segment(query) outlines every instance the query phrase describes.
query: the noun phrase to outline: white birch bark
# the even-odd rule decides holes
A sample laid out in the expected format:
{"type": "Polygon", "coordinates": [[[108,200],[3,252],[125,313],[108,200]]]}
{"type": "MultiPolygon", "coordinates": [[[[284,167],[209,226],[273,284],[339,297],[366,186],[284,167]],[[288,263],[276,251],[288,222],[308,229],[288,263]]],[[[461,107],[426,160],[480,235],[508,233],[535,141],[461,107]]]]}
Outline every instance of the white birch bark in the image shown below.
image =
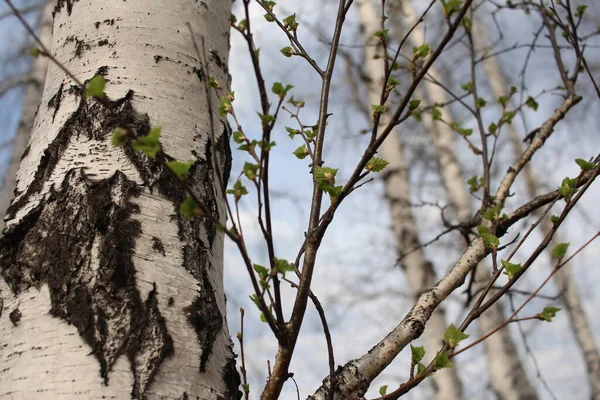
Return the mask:
{"type": "MultiPolygon", "coordinates": [[[[380,156],[389,162],[384,172],[385,194],[390,207],[397,251],[400,256],[413,249],[417,249],[404,256],[400,264],[405,273],[406,279],[415,299],[424,291],[437,281],[433,266],[424,253],[418,235],[418,229],[410,203],[410,188],[409,173],[398,132],[393,131],[379,149],[380,156]]],[[[380,17],[372,0],[362,0],[357,5],[362,26],[361,30],[365,44],[364,65],[366,75],[371,79],[367,87],[369,104],[379,104],[381,89],[385,84],[384,67],[380,59],[376,59],[375,55],[381,55],[381,46],[376,46],[381,41],[372,35],[380,26],[380,17]]],[[[436,400],[457,400],[462,398],[462,386],[455,367],[436,372],[432,380],[436,400]]],[[[424,344],[429,358],[438,350],[442,343],[444,333],[448,325],[443,307],[438,307],[433,312],[424,330],[424,344]]],[[[380,126],[386,126],[390,118],[383,115],[380,122],[380,126]]]]}
{"type": "MultiPolygon", "coordinates": [[[[555,275],[557,283],[561,291],[561,297],[565,306],[577,342],[583,354],[587,370],[592,393],[592,399],[600,400],[600,356],[591,327],[586,316],[570,266],[566,265],[555,275]]],[[[487,76],[487,80],[494,99],[507,94],[505,73],[495,57],[491,57],[483,63],[487,76]]],[[[539,182],[531,165],[526,165],[523,171],[524,182],[529,196],[533,198],[541,193],[539,182]]],[[[475,33],[474,38],[479,48],[484,49],[490,46],[489,33],[481,24],[475,21],[473,27],[475,33]]],[[[508,135],[517,158],[524,150],[522,139],[513,125],[507,125],[508,135]]],[[[545,235],[551,228],[550,219],[545,218],[540,225],[545,235]]],[[[561,243],[559,235],[555,233],[554,238],[555,243],[561,243]]]]}
{"type": "MultiPolygon", "coordinates": [[[[131,399],[232,399],[241,397],[232,344],[226,325],[222,270],[223,236],[212,223],[199,219],[187,220],[176,212],[185,194],[161,166],[136,151],[111,146],[112,130],[125,125],[134,135],[147,135],[150,126],[163,125],[162,145],[165,153],[179,160],[194,160],[189,182],[211,211],[225,221],[222,191],[215,182],[217,174],[228,175],[229,147],[223,124],[214,118],[219,131],[211,133],[209,108],[205,90],[207,71],[226,87],[230,84],[227,68],[230,1],[198,2],[190,0],[109,0],[86,2],[61,0],[55,8],[52,54],[82,82],[100,73],[106,77],[108,100],[102,104],[94,99],[85,99],[64,72],[54,64],[49,65],[43,98],[17,177],[16,196],[7,213],[7,228],[0,242],[0,296],[3,301],[0,318],[0,399],[131,399]],[[209,64],[196,53],[188,22],[198,42],[204,36],[209,64]],[[217,157],[220,167],[215,170],[212,157],[217,157]]],[[[217,110],[217,100],[213,98],[213,110],[217,110]]]]}
{"type": "MultiPolygon", "coordinates": [[[[29,72],[22,103],[22,116],[15,136],[10,159],[4,175],[2,190],[0,193],[0,233],[5,227],[4,219],[5,213],[13,197],[13,193],[16,186],[16,176],[20,159],[24,152],[28,142],[29,136],[33,126],[35,115],[41,100],[48,64],[48,57],[38,57],[32,60],[31,72],[29,72]]],[[[54,7],[54,2],[46,0],[46,4],[41,12],[38,36],[41,42],[49,48],[51,47],[52,33],[52,11],[54,7]]]]}
{"type": "MultiPolygon", "coordinates": [[[[504,329],[493,335],[484,342],[485,351],[490,369],[490,374],[492,387],[500,399],[513,400],[533,400],[537,398],[535,390],[529,381],[524,367],[519,358],[518,352],[508,329],[504,329]]],[[[466,181],[456,156],[455,143],[457,135],[449,126],[429,118],[424,118],[423,122],[432,139],[436,156],[440,160],[439,165],[440,173],[450,201],[456,208],[458,220],[462,223],[467,223],[471,217],[471,212],[470,196],[467,190],[466,181]]],[[[498,302],[480,316],[479,321],[481,333],[487,333],[504,322],[505,318],[501,306],[498,302]]],[[[442,88],[432,84],[426,87],[427,96],[432,104],[443,103],[448,100],[442,88]]],[[[476,282],[473,289],[476,294],[488,282],[491,276],[489,271],[485,265],[479,265],[476,271],[476,282]]],[[[402,2],[408,19],[407,23],[411,25],[417,22],[411,1],[402,2]]],[[[416,28],[412,37],[414,45],[420,45],[426,42],[423,29],[416,28]]],[[[444,81],[434,66],[428,72],[437,81],[444,81]]],[[[443,115],[447,123],[451,124],[454,120],[447,109],[443,115]]]]}

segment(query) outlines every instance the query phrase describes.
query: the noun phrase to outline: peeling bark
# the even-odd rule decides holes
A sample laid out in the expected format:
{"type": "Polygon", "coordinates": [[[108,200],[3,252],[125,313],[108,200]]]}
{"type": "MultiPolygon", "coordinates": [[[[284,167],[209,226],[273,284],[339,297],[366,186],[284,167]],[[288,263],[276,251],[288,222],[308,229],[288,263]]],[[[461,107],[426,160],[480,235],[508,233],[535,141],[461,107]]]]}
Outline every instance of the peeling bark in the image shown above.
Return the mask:
{"type": "Polygon", "coordinates": [[[176,211],[187,194],[160,164],[129,148],[121,149],[110,145],[114,128],[125,127],[136,136],[145,136],[153,125],[164,125],[161,143],[168,158],[193,161],[188,183],[214,215],[225,221],[223,192],[213,183],[218,173],[226,183],[231,163],[227,132],[211,132],[208,98],[195,70],[210,71],[225,88],[229,85],[227,60],[230,1],[202,5],[186,0],[160,2],[107,0],[103,2],[58,1],[55,8],[53,55],[82,82],[98,74],[106,76],[106,100],[85,99],[80,90],[56,65],[50,65],[42,102],[18,175],[16,197],[7,211],[7,228],[0,242],[0,298],[11,316],[0,313],[0,378],[3,382],[0,398],[19,396],[52,398],[213,399],[240,399],[239,379],[226,322],[222,276],[223,236],[213,223],[199,218],[188,220],[176,211]],[[204,36],[216,55],[207,64],[197,58],[185,21],[189,21],[195,33],[204,36]],[[153,62],[158,51],[164,61],[153,62]]]}

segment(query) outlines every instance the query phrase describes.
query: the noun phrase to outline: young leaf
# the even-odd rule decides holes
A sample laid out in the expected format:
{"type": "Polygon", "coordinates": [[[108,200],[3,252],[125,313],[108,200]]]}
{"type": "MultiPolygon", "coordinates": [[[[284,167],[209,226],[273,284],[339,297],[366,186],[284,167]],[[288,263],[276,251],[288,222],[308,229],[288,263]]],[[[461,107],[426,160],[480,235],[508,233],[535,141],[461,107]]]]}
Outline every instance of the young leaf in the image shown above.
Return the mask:
{"type": "Polygon", "coordinates": [[[440,110],[439,109],[434,107],[432,110],[432,118],[435,122],[435,120],[439,120],[442,118],[442,114],[440,110]]]}
{"type": "Polygon", "coordinates": [[[535,111],[537,111],[539,107],[539,105],[535,99],[533,97],[529,96],[525,102],[526,106],[534,110],[535,111]]]}
{"type": "Polygon", "coordinates": [[[197,215],[201,215],[201,211],[198,206],[196,202],[194,201],[192,197],[189,196],[180,204],[179,211],[184,217],[189,218],[193,218],[197,215]]]}
{"type": "Polygon", "coordinates": [[[232,112],[233,110],[232,102],[234,101],[235,97],[234,92],[228,92],[221,98],[220,103],[218,110],[219,116],[223,117],[232,112]]]}
{"type": "Polygon", "coordinates": [[[365,167],[366,170],[373,172],[379,172],[383,170],[389,163],[389,162],[381,158],[376,157],[372,157],[368,162],[365,167]]]}
{"type": "Polygon", "coordinates": [[[448,353],[445,351],[436,356],[434,363],[435,370],[437,370],[445,368],[450,368],[453,366],[449,359],[448,353]]]}
{"type": "Polygon", "coordinates": [[[299,147],[292,153],[299,159],[303,159],[307,157],[310,154],[306,145],[303,145],[299,147]]]}
{"type": "Polygon", "coordinates": [[[85,97],[95,97],[99,98],[104,97],[104,91],[106,82],[103,76],[99,75],[95,75],[91,80],[87,82],[86,86],[85,97]]]}
{"type": "Polygon", "coordinates": [[[559,186],[559,191],[564,198],[567,202],[569,201],[571,197],[575,192],[576,191],[577,179],[571,179],[567,177],[563,179],[563,180],[560,187],[559,186]]]}
{"type": "Polygon", "coordinates": [[[380,30],[375,32],[374,35],[376,37],[383,40],[384,39],[387,37],[388,29],[384,29],[386,30],[380,30]]]}
{"type": "Polygon", "coordinates": [[[267,278],[269,274],[269,270],[265,267],[261,265],[257,264],[253,264],[253,267],[254,269],[258,274],[261,279],[265,279],[267,278]]]}
{"type": "Polygon", "coordinates": [[[496,248],[500,245],[498,237],[492,234],[486,226],[481,225],[477,227],[477,229],[483,240],[486,247],[486,248],[493,249],[498,249],[496,248]]]}
{"type": "Polygon", "coordinates": [[[240,144],[245,140],[247,139],[245,135],[242,132],[236,131],[237,132],[233,132],[233,139],[235,143],[240,144]]]}
{"type": "Polygon", "coordinates": [[[452,350],[463,340],[469,337],[469,335],[464,333],[455,327],[452,323],[447,329],[444,335],[444,340],[452,350]]]}
{"type": "Polygon", "coordinates": [[[596,166],[597,165],[592,162],[590,162],[580,158],[579,158],[575,160],[575,161],[583,171],[588,171],[594,169],[596,166]]]}
{"type": "Polygon", "coordinates": [[[554,307],[545,307],[542,312],[536,315],[536,317],[540,320],[546,321],[547,322],[551,322],[553,317],[555,317],[557,312],[561,310],[560,308],[554,307]]]}
{"type": "Polygon", "coordinates": [[[521,271],[523,265],[519,264],[514,264],[509,262],[505,260],[501,260],[501,262],[504,268],[503,274],[507,275],[510,279],[514,278],[514,277],[517,273],[521,271]]]}
{"type": "Polygon", "coordinates": [[[187,162],[171,161],[167,162],[166,165],[175,173],[178,178],[183,179],[186,177],[188,172],[193,163],[191,160],[187,162]]]}
{"type": "Polygon", "coordinates": [[[290,31],[296,31],[298,27],[299,23],[296,20],[296,15],[295,13],[283,19],[283,23],[285,28],[290,31]]]}
{"type": "Polygon", "coordinates": [[[246,161],[243,167],[243,172],[246,177],[250,180],[254,181],[258,175],[258,170],[259,166],[255,164],[247,162],[246,161]]]}
{"type": "Polygon", "coordinates": [[[281,259],[275,258],[275,270],[279,273],[285,275],[285,272],[294,271],[294,266],[284,259],[281,259]]]}
{"type": "Polygon", "coordinates": [[[472,86],[473,86],[471,81],[468,82],[462,85],[461,86],[462,89],[467,92],[471,92],[472,90],[472,86]]]}
{"type": "Polygon", "coordinates": [[[559,259],[563,258],[565,256],[568,249],[570,243],[560,243],[554,247],[551,253],[552,255],[553,256],[559,259]]]}
{"type": "Polygon", "coordinates": [[[289,46],[282,48],[280,51],[284,56],[289,58],[290,57],[295,54],[293,50],[290,46],[289,46]]]}
{"type": "Polygon", "coordinates": [[[236,202],[244,195],[248,194],[247,188],[244,186],[240,180],[237,180],[234,185],[233,188],[226,191],[227,194],[233,194],[236,202]]]}
{"type": "Polygon", "coordinates": [[[332,187],[335,183],[335,179],[338,169],[335,169],[327,167],[315,167],[314,173],[314,177],[317,183],[318,187],[322,190],[325,188],[332,187]]]}
{"type": "Polygon", "coordinates": [[[423,346],[416,346],[410,345],[411,349],[411,359],[412,363],[417,364],[422,360],[425,354],[425,350],[423,346]]]}
{"type": "Polygon", "coordinates": [[[132,144],[133,148],[137,151],[143,152],[147,157],[154,158],[161,148],[159,140],[161,134],[162,128],[160,125],[151,129],[148,135],[137,138],[132,144]]]}
{"type": "Polygon", "coordinates": [[[379,393],[381,396],[385,396],[387,394],[387,390],[388,386],[386,385],[384,385],[379,388],[379,393]]]}
{"type": "Polygon", "coordinates": [[[373,113],[373,115],[377,115],[382,114],[385,112],[385,106],[383,105],[377,105],[373,104],[371,106],[373,113]]]}
{"type": "Polygon", "coordinates": [[[415,110],[420,104],[421,102],[421,100],[415,99],[416,100],[411,100],[409,103],[409,111],[415,110]]]}
{"type": "Polygon", "coordinates": [[[39,56],[40,52],[38,48],[34,47],[33,47],[28,50],[29,55],[35,58],[37,58],[39,56]]]}

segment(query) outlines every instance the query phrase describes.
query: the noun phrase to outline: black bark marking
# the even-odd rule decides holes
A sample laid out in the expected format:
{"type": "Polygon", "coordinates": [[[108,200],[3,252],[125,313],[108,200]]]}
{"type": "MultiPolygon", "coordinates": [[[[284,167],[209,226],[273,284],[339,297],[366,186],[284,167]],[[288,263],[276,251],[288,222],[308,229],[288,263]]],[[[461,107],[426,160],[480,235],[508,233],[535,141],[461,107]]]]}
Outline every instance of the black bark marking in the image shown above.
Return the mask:
{"type": "Polygon", "coordinates": [[[54,9],[53,16],[54,18],[55,13],[57,13],[61,11],[64,5],[65,6],[66,5],[68,15],[71,15],[73,4],[75,2],[80,1],[78,0],[58,0],[58,2],[54,9]]]}
{"type": "Polygon", "coordinates": [[[206,372],[206,365],[212,353],[214,343],[223,326],[223,318],[219,310],[215,296],[215,292],[213,288],[207,273],[203,270],[202,277],[199,281],[200,290],[194,302],[189,306],[184,309],[189,323],[194,327],[202,350],[199,369],[200,372],[206,372]]]}
{"type": "Polygon", "coordinates": [[[57,113],[59,109],[61,104],[64,85],[62,82],[57,91],[54,95],[48,102],[47,106],[49,109],[53,109],[53,113],[52,120],[54,122],[57,113]]]}
{"type": "Polygon", "coordinates": [[[17,307],[9,314],[9,318],[13,326],[17,326],[20,320],[21,320],[22,314],[18,307],[17,307]]]}
{"type": "MultiPolygon", "coordinates": [[[[6,219],[13,219],[15,213],[25,205],[33,194],[39,193],[54,171],[56,165],[69,145],[70,140],[83,133],[90,139],[104,140],[106,135],[110,135],[116,127],[125,126],[139,136],[147,134],[151,128],[147,116],[141,116],[132,108],[130,101],[134,93],[130,91],[124,98],[113,101],[105,100],[100,104],[94,99],[85,99],[81,97],[79,107],[69,118],[57,135],[55,139],[44,152],[34,175],[33,181],[23,196],[9,207],[6,214],[6,219]]],[[[48,105],[55,107],[55,114],[61,99],[63,88],[61,84],[60,89],[48,105]]],[[[102,73],[104,68],[99,68],[98,73],[102,73]]]]}
{"type": "Polygon", "coordinates": [[[224,368],[222,372],[222,378],[225,384],[226,388],[224,395],[224,400],[240,400],[244,394],[239,390],[241,384],[241,380],[236,365],[236,357],[231,346],[229,353],[233,355],[228,359],[224,368]]]}
{"type": "Polygon", "coordinates": [[[153,236],[152,239],[152,249],[157,252],[163,255],[164,256],[166,256],[164,245],[160,238],[153,236]]]}
{"type": "Polygon", "coordinates": [[[60,188],[52,191],[44,206],[32,213],[0,240],[0,272],[13,291],[17,293],[31,286],[40,287],[46,283],[49,287],[51,302],[50,314],[74,325],[99,362],[101,375],[107,385],[109,372],[119,356],[126,354],[130,361],[134,380],[133,392],[142,398],[164,358],[173,352],[173,344],[157,306],[154,289],[144,302],[136,286],[132,255],[135,241],[141,232],[139,222],[132,219],[132,215],[140,211],[129,199],[139,196],[139,189],[136,183],[128,180],[123,173],[117,172],[110,178],[96,182],[90,181],[81,169],[72,169],[66,176],[60,188]],[[97,260],[92,259],[92,250],[95,246],[99,255],[97,260]],[[145,362],[139,363],[141,357],[145,362]]]}

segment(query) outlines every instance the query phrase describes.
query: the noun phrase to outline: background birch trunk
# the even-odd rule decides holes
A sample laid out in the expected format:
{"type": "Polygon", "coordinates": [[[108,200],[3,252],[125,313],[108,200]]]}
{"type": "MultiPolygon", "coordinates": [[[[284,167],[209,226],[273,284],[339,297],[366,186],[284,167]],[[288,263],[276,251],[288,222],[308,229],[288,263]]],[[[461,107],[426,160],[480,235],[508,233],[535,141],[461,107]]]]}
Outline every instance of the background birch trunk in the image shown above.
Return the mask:
{"type": "MultiPolygon", "coordinates": [[[[418,249],[403,257],[400,265],[405,273],[406,279],[415,299],[424,291],[434,285],[437,280],[433,266],[424,254],[418,234],[418,227],[412,212],[410,201],[410,184],[409,173],[403,153],[399,132],[393,131],[380,148],[379,152],[382,158],[389,162],[383,175],[386,197],[389,202],[397,252],[400,256],[413,249],[418,249]]],[[[380,104],[381,89],[384,85],[384,65],[380,58],[381,49],[380,42],[372,33],[378,29],[381,18],[372,0],[362,0],[357,5],[362,27],[363,40],[365,44],[364,65],[366,76],[370,78],[367,88],[369,104],[380,104]]],[[[436,372],[432,380],[436,400],[457,400],[462,398],[462,386],[455,367],[436,372]]],[[[438,307],[433,312],[424,330],[424,346],[427,351],[428,359],[432,359],[442,342],[444,334],[448,325],[443,307],[438,307]]],[[[386,126],[389,122],[389,117],[384,114],[381,119],[380,126],[386,126]]]]}
{"type": "MultiPolygon", "coordinates": [[[[561,298],[568,314],[570,324],[585,361],[588,377],[592,391],[592,400],[600,399],[600,354],[597,347],[592,330],[584,310],[582,301],[574,279],[571,267],[567,265],[556,274],[556,281],[561,291],[561,298]]],[[[483,63],[487,76],[488,83],[494,98],[506,95],[508,84],[504,71],[495,58],[491,57],[483,63]]],[[[532,166],[528,163],[523,172],[524,182],[529,196],[534,197],[542,193],[540,185],[532,166]]],[[[483,50],[490,46],[489,32],[479,23],[474,23],[475,36],[478,47],[483,50]]],[[[507,125],[508,135],[516,155],[521,154],[524,149],[522,139],[513,125],[507,125]]],[[[551,221],[545,217],[540,224],[544,235],[551,229],[551,221]]],[[[556,243],[566,242],[560,240],[558,232],[553,238],[556,243]]]]}
{"type": "MultiPolygon", "coordinates": [[[[489,367],[492,387],[500,399],[531,400],[538,398],[536,392],[528,378],[526,371],[519,357],[518,352],[508,329],[502,329],[484,341],[484,345],[489,367]]],[[[466,179],[462,172],[460,164],[456,156],[456,141],[457,134],[450,126],[430,118],[423,118],[423,123],[432,141],[443,186],[446,190],[450,204],[454,207],[459,224],[467,224],[472,217],[471,198],[467,190],[466,179]]],[[[506,320],[500,303],[496,303],[480,316],[479,320],[481,333],[485,334],[501,324],[506,320]]],[[[417,99],[420,95],[428,100],[428,104],[443,104],[447,99],[443,89],[439,86],[434,84],[422,85],[421,90],[417,92],[417,99]]],[[[491,277],[489,267],[485,265],[479,265],[476,270],[475,284],[472,290],[476,293],[485,286],[491,277]]],[[[412,26],[416,21],[416,14],[410,1],[401,2],[406,19],[405,26],[412,26]]],[[[412,46],[419,46],[427,42],[422,29],[416,28],[409,39],[412,46]]],[[[439,82],[445,81],[434,65],[429,71],[429,75],[439,82]]],[[[447,109],[444,118],[449,125],[454,119],[447,109]]]]}
{"type": "MultiPolygon", "coordinates": [[[[0,320],[0,398],[43,398],[227,399],[240,398],[238,373],[226,323],[222,273],[223,236],[212,222],[185,219],[176,210],[186,194],[159,164],[135,151],[112,146],[111,139],[115,127],[126,127],[136,136],[146,135],[152,126],[163,125],[163,151],[176,160],[193,160],[189,182],[208,208],[225,221],[223,190],[215,181],[227,181],[230,158],[226,129],[209,111],[205,85],[211,74],[226,88],[229,84],[227,65],[231,1],[199,2],[188,0],[157,1],[105,0],[101,2],[58,2],[55,9],[52,55],[82,82],[98,74],[105,76],[107,98],[102,102],[83,96],[81,90],[56,64],[50,64],[41,105],[17,175],[16,196],[7,212],[7,226],[0,244],[0,294],[3,304],[0,320]],[[208,60],[196,52],[191,32],[197,41],[205,40],[208,60]],[[218,131],[211,131],[211,118],[218,131]]],[[[217,109],[218,101],[213,97],[212,111],[217,109]]]]}
{"type": "MultiPolygon", "coordinates": [[[[14,139],[9,162],[6,171],[3,171],[3,185],[0,194],[0,233],[5,227],[4,219],[7,209],[14,195],[14,190],[16,187],[16,176],[20,160],[26,148],[33,125],[36,113],[41,100],[48,66],[48,57],[38,57],[33,59],[26,86],[23,98],[21,119],[14,139]]],[[[54,8],[54,1],[46,1],[41,13],[38,36],[41,41],[46,47],[50,48],[52,44],[52,12],[54,8]]]]}

